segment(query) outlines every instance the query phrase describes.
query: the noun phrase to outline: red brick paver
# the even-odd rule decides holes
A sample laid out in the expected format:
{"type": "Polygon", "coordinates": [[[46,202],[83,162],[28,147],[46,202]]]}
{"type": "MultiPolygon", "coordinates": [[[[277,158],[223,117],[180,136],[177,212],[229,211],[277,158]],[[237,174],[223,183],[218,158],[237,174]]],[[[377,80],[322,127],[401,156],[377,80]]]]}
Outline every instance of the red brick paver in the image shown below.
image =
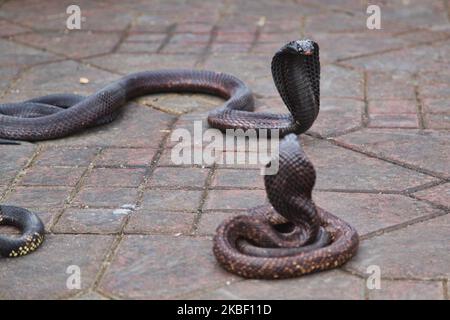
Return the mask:
{"type": "MultiPolygon", "coordinates": [[[[138,71],[173,68],[210,69],[234,74],[247,83],[256,95],[257,111],[286,112],[269,73],[272,54],[286,41],[307,36],[317,41],[321,49],[321,112],[312,129],[300,138],[318,173],[314,201],[354,225],[361,235],[361,247],[356,257],[340,269],[283,281],[246,280],[223,271],[213,257],[211,237],[219,223],[229,216],[245,213],[246,209],[266,202],[263,180],[256,166],[219,164],[217,160],[233,151],[218,152],[210,165],[175,165],[171,159],[171,149],[176,143],[168,139],[173,129],[184,129],[193,134],[193,120],[203,120],[202,127],[207,129],[206,116],[222,99],[190,94],[161,94],[144,97],[127,105],[115,122],[63,139],[17,146],[0,146],[0,203],[17,205],[37,212],[44,222],[48,235],[43,247],[28,257],[0,261],[0,298],[66,298],[89,299],[131,298],[270,299],[448,299],[450,274],[450,201],[450,70],[450,27],[447,1],[378,1],[382,12],[382,30],[367,30],[366,25],[366,6],[360,1],[269,0],[149,1],[83,1],[80,5],[83,18],[81,31],[65,29],[66,5],[56,1],[0,1],[0,102],[19,101],[46,94],[67,92],[88,95],[123,75],[138,71]],[[377,265],[381,272],[381,289],[373,290],[366,287],[367,269],[377,265]],[[81,289],[69,289],[66,284],[69,266],[78,266],[82,273],[81,289]],[[88,84],[79,83],[82,77],[90,79],[88,84]]],[[[11,228],[0,228],[1,233],[16,232],[11,228]]]]}

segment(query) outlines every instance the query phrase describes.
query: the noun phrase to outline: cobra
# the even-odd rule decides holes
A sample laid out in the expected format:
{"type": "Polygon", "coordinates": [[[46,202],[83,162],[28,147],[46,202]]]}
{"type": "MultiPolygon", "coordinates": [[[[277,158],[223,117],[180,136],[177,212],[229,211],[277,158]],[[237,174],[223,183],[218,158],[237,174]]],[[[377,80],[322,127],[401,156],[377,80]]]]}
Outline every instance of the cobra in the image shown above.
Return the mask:
{"type": "Polygon", "coordinates": [[[355,254],[358,244],[358,235],[352,227],[324,210],[316,208],[311,199],[311,194],[316,172],[294,138],[311,127],[318,115],[320,103],[320,65],[318,44],[310,40],[298,40],[287,43],[273,57],[271,66],[274,83],[289,112],[285,114],[254,112],[254,102],[252,93],[242,81],[231,75],[211,71],[177,70],[148,71],[131,74],[116,81],[88,97],[69,94],[48,95],[23,102],[0,105],[0,137],[10,144],[18,140],[35,141],[61,138],[93,126],[104,124],[113,121],[127,102],[139,96],[156,93],[173,92],[205,93],[219,96],[226,100],[224,104],[208,114],[209,126],[222,130],[231,129],[278,129],[280,137],[286,136],[280,147],[280,169],[278,175],[265,177],[266,192],[272,205],[253,209],[250,215],[239,216],[225,222],[219,227],[214,242],[214,254],[224,268],[245,277],[256,278],[285,278],[339,266],[355,254]]]}

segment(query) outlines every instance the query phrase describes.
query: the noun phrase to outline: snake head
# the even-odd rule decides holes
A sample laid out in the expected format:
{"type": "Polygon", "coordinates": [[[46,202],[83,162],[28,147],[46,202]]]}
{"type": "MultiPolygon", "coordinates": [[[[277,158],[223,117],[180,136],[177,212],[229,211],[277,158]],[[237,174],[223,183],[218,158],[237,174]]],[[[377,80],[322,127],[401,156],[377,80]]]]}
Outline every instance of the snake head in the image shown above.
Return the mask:
{"type": "Polygon", "coordinates": [[[313,55],[315,50],[315,42],[309,39],[306,39],[302,40],[297,40],[289,42],[282,50],[284,49],[292,53],[304,55],[310,56],[308,55],[313,55]]]}

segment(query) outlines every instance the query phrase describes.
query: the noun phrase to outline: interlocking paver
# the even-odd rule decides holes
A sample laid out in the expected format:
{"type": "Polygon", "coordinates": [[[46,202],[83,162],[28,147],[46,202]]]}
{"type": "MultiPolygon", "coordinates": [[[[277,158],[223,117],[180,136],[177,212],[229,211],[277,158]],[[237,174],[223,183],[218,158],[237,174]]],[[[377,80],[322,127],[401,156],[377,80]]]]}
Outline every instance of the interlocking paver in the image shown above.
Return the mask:
{"type": "Polygon", "coordinates": [[[206,239],[187,237],[130,235],[125,237],[119,248],[116,258],[111,262],[111,266],[99,285],[101,290],[118,297],[141,299],[172,298],[210,285],[224,284],[236,277],[222,270],[217,264],[211,253],[211,241],[206,239]]]}
{"type": "Polygon", "coordinates": [[[251,188],[264,189],[263,176],[257,171],[250,170],[230,169],[220,169],[216,171],[215,176],[212,183],[212,187],[220,188],[223,187],[234,188],[238,187],[243,188],[251,188]]]}
{"type": "Polygon", "coordinates": [[[144,178],[146,171],[145,169],[135,168],[94,168],[90,173],[86,179],[85,185],[91,187],[138,187],[142,182],[144,178]]]}
{"type": "Polygon", "coordinates": [[[312,195],[315,200],[316,204],[345,220],[355,227],[360,235],[364,235],[418,219],[422,217],[444,214],[445,212],[435,208],[428,204],[403,195],[383,194],[352,193],[328,192],[316,192],[312,195]]]}
{"type": "Polygon", "coordinates": [[[180,211],[196,211],[200,203],[202,193],[201,191],[181,190],[147,190],[144,194],[142,202],[142,208],[150,210],[180,211]]]}
{"type": "Polygon", "coordinates": [[[132,214],[129,222],[125,228],[125,233],[139,233],[156,234],[161,233],[178,234],[182,233],[187,234],[190,230],[194,221],[194,213],[166,212],[146,210],[139,210],[132,214]]]}
{"type": "Polygon", "coordinates": [[[420,199],[424,199],[443,206],[450,207],[450,183],[445,183],[447,184],[442,184],[431,188],[414,193],[414,195],[420,199]]]}
{"type": "Polygon", "coordinates": [[[78,181],[82,175],[85,169],[83,168],[73,168],[51,167],[34,167],[27,171],[26,174],[19,182],[20,185],[29,186],[68,186],[73,187],[78,181]]]}
{"type": "Polygon", "coordinates": [[[14,205],[25,207],[44,208],[61,208],[68,197],[71,189],[66,187],[28,186],[30,187],[17,187],[10,193],[6,196],[5,202],[9,204],[14,205]]]}
{"type": "Polygon", "coordinates": [[[73,204],[90,207],[120,207],[124,205],[135,204],[138,193],[137,189],[132,188],[112,187],[101,187],[97,188],[87,187],[83,187],[79,192],[74,199],[73,204]]]}
{"type": "Polygon", "coordinates": [[[239,210],[248,209],[260,205],[264,204],[266,200],[266,194],[264,190],[211,190],[206,201],[205,208],[209,210],[221,210],[225,209],[230,210],[241,209],[239,210]]]}
{"type": "Polygon", "coordinates": [[[76,167],[87,167],[91,162],[99,151],[97,148],[47,148],[40,152],[36,158],[35,165],[40,166],[53,166],[76,167]]]}
{"type": "Polygon", "coordinates": [[[206,179],[208,175],[208,169],[196,168],[184,168],[162,167],[157,167],[154,171],[149,181],[148,185],[152,187],[193,187],[200,188],[204,187],[206,179]]]}
{"type": "Polygon", "coordinates": [[[94,234],[116,233],[120,231],[123,222],[126,216],[125,212],[121,212],[110,209],[67,209],[59,219],[57,224],[52,229],[53,232],[58,233],[68,233],[81,234],[85,233],[94,234]]]}
{"type": "Polygon", "coordinates": [[[17,175],[20,170],[25,166],[30,159],[34,152],[35,148],[34,146],[26,144],[20,146],[10,147],[4,145],[0,145],[0,183],[5,185],[17,175]]]}
{"type": "Polygon", "coordinates": [[[450,156],[449,140],[450,136],[449,132],[439,131],[398,130],[383,130],[370,129],[348,134],[336,139],[347,145],[356,147],[400,162],[431,171],[444,176],[449,176],[450,172],[450,168],[447,163],[450,156]]]}
{"type": "Polygon", "coordinates": [[[369,265],[379,265],[382,277],[391,278],[434,279],[448,278],[450,274],[449,264],[450,260],[448,253],[450,242],[448,235],[450,231],[450,216],[446,215],[428,221],[409,226],[400,230],[393,231],[365,241],[361,245],[358,255],[347,264],[346,268],[357,271],[361,273],[365,273],[369,265]],[[423,263],[416,263],[419,261],[423,263]]]}
{"type": "Polygon", "coordinates": [[[389,191],[402,190],[409,188],[436,181],[435,178],[375,158],[368,158],[367,156],[335,146],[328,142],[322,140],[318,141],[312,141],[308,140],[305,144],[305,149],[307,154],[313,163],[317,171],[316,189],[362,190],[370,191],[379,190],[385,190],[389,191]]]}
{"type": "MultiPolygon", "coordinates": [[[[20,101],[47,94],[67,92],[88,95],[126,74],[148,70],[169,69],[206,69],[231,73],[243,80],[256,95],[256,111],[287,113],[273,82],[269,64],[275,51],[288,41],[308,36],[319,43],[321,59],[321,110],[316,122],[301,140],[318,173],[313,197],[317,204],[354,225],[362,237],[359,253],[341,269],[283,281],[244,280],[222,270],[213,257],[211,240],[218,225],[226,218],[267,202],[259,164],[222,163],[235,157],[234,147],[222,147],[212,157],[212,163],[178,164],[173,162],[171,132],[185,128],[192,136],[194,121],[202,121],[202,130],[207,129],[207,113],[224,101],[204,94],[174,93],[147,95],[127,104],[115,122],[58,140],[17,146],[0,146],[0,203],[17,205],[38,213],[45,225],[48,234],[43,247],[28,257],[0,261],[0,298],[63,298],[86,299],[125,298],[278,299],[440,299],[449,297],[449,187],[450,71],[450,45],[449,18],[444,0],[380,2],[382,30],[369,30],[366,26],[368,4],[351,0],[331,0],[324,4],[314,0],[286,1],[271,0],[149,1],[81,1],[81,30],[66,30],[66,4],[53,1],[0,1],[0,102],[20,101]],[[82,290],[67,290],[66,283],[70,264],[82,268],[82,290]],[[371,290],[366,287],[367,267],[375,264],[381,268],[381,290],[371,290]],[[82,76],[90,82],[79,83],[82,76]]],[[[205,152],[204,146],[195,141],[192,153],[205,152]]],[[[17,229],[1,227],[1,234],[18,233],[17,229]]],[[[257,155],[240,150],[238,156],[257,155]]]]}
{"type": "Polygon", "coordinates": [[[73,273],[73,269],[67,269],[71,266],[78,267],[82,275],[81,289],[88,289],[93,283],[103,260],[112,242],[112,237],[108,236],[76,235],[48,235],[39,252],[19,259],[2,260],[0,267],[1,274],[0,283],[2,290],[0,294],[1,299],[52,299],[69,297],[81,291],[76,289],[69,290],[66,284],[69,276],[73,273]],[[21,286],[16,282],[20,279],[21,286]],[[67,274],[66,270],[72,272],[67,274]]]}
{"type": "Polygon", "coordinates": [[[45,52],[20,44],[4,39],[0,39],[0,46],[2,53],[0,60],[0,67],[9,67],[13,66],[17,68],[34,65],[34,64],[56,60],[57,58],[56,56],[50,53],[45,52]]]}
{"type": "Polygon", "coordinates": [[[41,49],[68,57],[73,58],[79,58],[106,53],[110,52],[120,39],[120,34],[110,33],[103,33],[81,32],[74,33],[58,32],[44,33],[45,34],[34,33],[14,36],[14,39],[18,42],[32,45],[41,49]]]}
{"type": "Polygon", "coordinates": [[[196,294],[191,297],[197,299],[263,299],[268,296],[272,299],[341,299],[345,300],[350,299],[364,299],[364,285],[363,280],[351,275],[338,271],[329,271],[319,275],[315,274],[306,276],[298,279],[281,280],[276,282],[270,281],[251,280],[239,282],[231,285],[222,287],[218,289],[196,294]]]}
{"type": "Polygon", "coordinates": [[[403,280],[382,280],[381,288],[376,290],[369,290],[368,298],[378,300],[383,299],[406,300],[439,300],[443,299],[443,285],[442,281],[425,281],[403,280]]]}

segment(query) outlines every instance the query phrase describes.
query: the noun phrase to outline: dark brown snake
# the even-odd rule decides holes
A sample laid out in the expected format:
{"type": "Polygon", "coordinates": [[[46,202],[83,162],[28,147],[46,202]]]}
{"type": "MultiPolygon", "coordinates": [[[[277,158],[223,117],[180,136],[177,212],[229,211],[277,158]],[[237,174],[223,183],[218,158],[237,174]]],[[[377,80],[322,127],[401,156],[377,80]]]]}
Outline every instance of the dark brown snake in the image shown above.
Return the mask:
{"type": "MultiPolygon", "coordinates": [[[[337,267],[349,260],[356,252],[359,240],[356,231],[348,224],[326,211],[315,206],[311,195],[315,180],[315,171],[299,145],[296,135],[307,131],[318,116],[320,93],[320,66],[318,45],[309,39],[289,42],[276,53],[272,61],[272,72],[275,84],[290,114],[255,113],[252,93],[243,82],[231,75],[208,71],[182,70],[170,70],[139,72],[124,77],[87,97],[70,94],[49,95],[20,103],[0,104],[0,138],[5,138],[0,143],[15,143],[15,140],[35,141],[59,138],[81,131],[86,128],[111,122],[118,114],[121,107],[134,98],[148,94],[170,92],[188,92],[214,94],[227,100],[222,106],[210,112],[207,119],[210,126],[224,131],[228,129],[276,129],[281,137],[285,137],[280,145],[278,174],[265,176],[266,193],[271,204],[252,209],[250,215],[239,215],[224,222],[218,227],[214,242],[214,254],[221,265],[228,270],[247,278],[285,278],[337,267]]],[[[44,229],[36,215],[15,207],[0,206],[0,223],[12,224],[23,229],[23,236],[18,241],[0,236],[0,254],[7,256],[26,254],[42,242],[44,229]]]]}

